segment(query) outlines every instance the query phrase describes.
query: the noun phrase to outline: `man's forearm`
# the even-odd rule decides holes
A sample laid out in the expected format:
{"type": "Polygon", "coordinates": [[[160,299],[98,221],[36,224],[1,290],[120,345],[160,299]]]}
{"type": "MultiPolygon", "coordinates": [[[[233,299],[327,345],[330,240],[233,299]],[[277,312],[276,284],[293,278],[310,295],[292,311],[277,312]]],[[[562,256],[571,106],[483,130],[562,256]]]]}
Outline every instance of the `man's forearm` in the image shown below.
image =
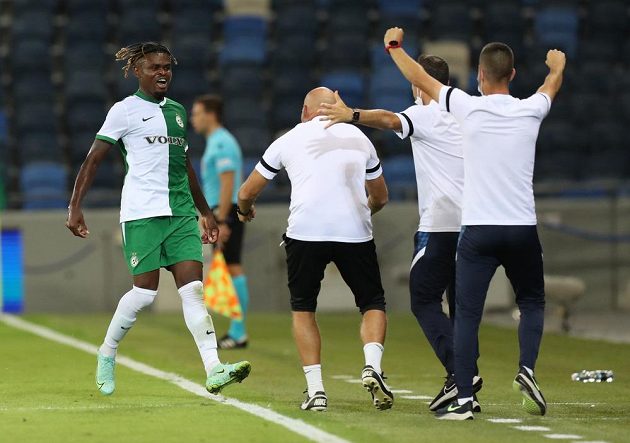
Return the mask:
{"type": "Polygon", "coordinates": [[[189,185],[191,193],[195,206],[201,214],[205,216],[212,215],[212,211],[210,209],[204,196],[195,173],[188,159],[188,173],[189,185]]]}
{"type": "Polygon", "coordinates": [[[217,211],[217,219],[221,221],[225,221],[226,219],[230,217],[232,208],[232,194],[231,190],[226,187],[222,187],[220,193],[220,198],[219,205],[217,211]]]}
{"type": "Polygon", "coordinates": [[[429,75],[422,66],[417,63],[414,59],[410,57],[402,47],[397,48],[393,48],[389,50],[392,59],[406,79],[414,85],[429,95],[433,100],[438,101],[439,99],[439,90],[441,86],[441,83],[429,75]]]}
{"type": "Polygon", "coordinates": [[[383,130],[391,130],[400,131],[402,128],[400,121],[394,113],[383,109],[376,109],[372,110],[358,110],[360,113],[359,124],[370,127],[383,130]]]}
{"type": "Polygon", "coordinates": [[[81,166],[76,178],[72,194],[69,205],[72,208],[77,208],[81,206],[81,203],[91,184],[96,173],[97,168],[97,164],[88,158],[81,166]]]}
{"type": "Polygon", "coordinates": [[[553,100],[560,89],[563,81],[563,71],[550,71],[548,75],[547,75],[543,84],[539,89],[539,92],[543,92],[548,94],[551,98],[553,100]]]}

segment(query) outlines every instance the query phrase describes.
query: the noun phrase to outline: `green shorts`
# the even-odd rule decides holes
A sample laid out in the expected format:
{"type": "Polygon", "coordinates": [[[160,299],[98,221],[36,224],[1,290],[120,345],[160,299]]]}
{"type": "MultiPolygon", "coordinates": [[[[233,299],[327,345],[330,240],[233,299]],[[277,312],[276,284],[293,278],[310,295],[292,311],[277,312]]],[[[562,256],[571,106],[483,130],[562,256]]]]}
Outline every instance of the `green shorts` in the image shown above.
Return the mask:
{"type": "Polygon", "coordinates": [[[203,263],[201,237],[196,217],[190,216],[163,216],[130,221],[121,223],[124,256],[131,275],[137,275],[172,265],[179,262],[192,260],[203,263]]]}

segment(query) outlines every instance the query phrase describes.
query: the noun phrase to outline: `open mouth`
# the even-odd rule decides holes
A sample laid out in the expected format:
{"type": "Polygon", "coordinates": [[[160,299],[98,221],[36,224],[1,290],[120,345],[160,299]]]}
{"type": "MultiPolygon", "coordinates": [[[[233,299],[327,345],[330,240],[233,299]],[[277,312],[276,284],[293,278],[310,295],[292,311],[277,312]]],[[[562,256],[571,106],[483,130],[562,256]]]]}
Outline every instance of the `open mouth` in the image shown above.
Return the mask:
{"type": "Polygon", "coordinates": [[[166,78],[159,78],[156,83],[157,83],[157,86],[163,89],[167,89],[166,88],[168,84],[168,83],[166,78]]]}

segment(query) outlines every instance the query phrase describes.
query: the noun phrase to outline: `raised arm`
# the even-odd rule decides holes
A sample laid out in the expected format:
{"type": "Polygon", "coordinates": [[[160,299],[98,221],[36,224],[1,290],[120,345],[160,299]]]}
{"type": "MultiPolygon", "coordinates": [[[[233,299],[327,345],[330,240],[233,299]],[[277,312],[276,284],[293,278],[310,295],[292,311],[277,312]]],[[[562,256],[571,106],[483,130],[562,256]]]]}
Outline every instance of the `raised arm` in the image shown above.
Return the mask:
{"type": "Polygon", "coordinates": [[[559,91],[563,81],[563,72],[565,68],[566,62],[565,54],[561,51],[554,49],[548,51],[545,63],[549,68],[549,73],[546,77],[544,82],[537,92],[541,92],[546,94],[553,100],[559,91]]]}
{"type": "Polygon", "coordinates": [[[242,185],[239,191],[238,198],[238,206],[239,220],[243,222],[248,222],[255,218],[256,211],[254,203],[267,184],[269,180],[264,177],[261,173],[254,169],[251,174],[242,185]]]}
{"type": "Polygon", "coordinates": [[[402,47],[403,37],[403,29],[395,27],[387,30],[384,37],[384,45],[395,63],[407,80],[427,94],[438,103],[440,90],[444,85],[440,82],[431,76],[412,58],[408,55],[402,47]]]}
{"type": "Polygon", "coordinates": [[[373,128],[384,130],[390,130],[401,131],[402,127],[399,119],[394,113],[386,110],[378,109],[371,110],[357,109],[351,109],[345,104],[339,95],[338,91],[335,91],[336,102],[334,104],[322,103],[318,111],[320,114],[326,116],[321,120],[327,120],[331,123],[327,124],[326,128],[338,123],[348,123],[352,122],[373,128]],[[353,120],[354,112],[359,112],[359,119],[355,122],[353,120]]]}
{"type": "Polygon", "coordinates": [[[189,184],[193,200],[196,207],[200,213],[201,217],[202,240],[204,244],[211,243],[216,243],[218,239],[219,231],[215,218],[207,203],[200,186],[195,172],[189,158],[187,158],[187,171],[189,184]]]}
{"type": "Polygon", "coordinates": [[[99,139],[95,139],[86,158],[82,164],[76,178],[69,206],[68,218],[66,222],[66,226],[74,235],[85,239],[89,233],[82,211],[81,206],[84,197],[91,185],[96,174],[99,165],[105,157],[113,144],[99,139]]]}

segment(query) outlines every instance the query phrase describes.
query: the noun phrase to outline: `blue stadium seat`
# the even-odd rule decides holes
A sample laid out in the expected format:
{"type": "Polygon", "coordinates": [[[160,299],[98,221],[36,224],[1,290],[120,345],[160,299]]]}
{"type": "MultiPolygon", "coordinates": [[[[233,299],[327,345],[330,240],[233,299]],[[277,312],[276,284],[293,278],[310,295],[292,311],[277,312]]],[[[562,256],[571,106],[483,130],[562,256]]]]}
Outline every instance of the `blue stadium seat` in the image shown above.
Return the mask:
{"type": "Polygon", "coordinates": [[[37,132],[29,132],[19,137],[18,144],[18,148],[21,159],[24,163],[36,161],[59,161],[62,157],[62,153],[57,141],[57,132],[43,132],[37,129],[37,132]]]}
{"type": "Polygon", "coordinates": [[[101,40],[86,38],[67,40],[67,45],[64,52],[64,71],[68,73],[79,70],[81,71],[102,72],[106,70],[106,63],[111,66],[112,59],[106,61],[104,49],[104,42],[101,40]],[[89,63],[85,62],[89,59],[89,63]]]}
{"type": "Polygon", "coordinates": [[[86,100],[72,103],[72,105],[68,106],[65,118],[66,123],[70,132],[75,133],[85,131],[91,131],[94,135],[101,126],[105,118],[107,109],[103,100],[86,100]]]}
{"type": "Polygon", "coordinates": [[[65,94],[69,102],[83,98],[93,99],[94,98],[105,99],[107,95],[105,87],[105,73],[96,71],[73,71],[68,73],[65,79],[65,94]]]}
{"type": "Polygon", "coordinates": [[[622,45],[617,36],[610,39],[602,38],[599,36],[595,38],[584,39],[579,42],[579,59],[591,62],[605,63],[607,64],[617,62],[618,60],[622,45]]]}
{"type": "Polygon", "coordinates": [[[84,0],[65,0],[67,10],[71,15],[85,13],[90,13],[100,15],[101,17],[105,17],[108,11],[108,6],[109,0],[90,0],[88,3],[84,0]]]}
{"type": "Polygon", "coordinates": [[[438,2],[433,8],[430,23],[433,37],[437,39],[449,39],[460,40],[466,42],[471,40],[473,28],[473,23],[469,5],[463,2],[438,2]]]}
{"type": "Polygon", "coordinates": [[[283,41],[282,44],[286,44],[291,40],[299,35],[315,36],[317,32],[318,21],[317,20],[317,12],[314,3],[297,3],[277,9],[276,14],[275,28],[278,35],[292,35],[288,41],[283,41]]]}
{"type": "Polygon", "coordinates": [[[578,47],[578,25],[579,21],[577,8],[569,6],[550,6],[537,11],[534,21],[534,27],[535,33],[538,43],[550,47],[558,47],[566,52],[568,57],[572,57],[576,55],[578,47]]]}
{"type": "Polygon", "coordinates": [[[25,12],[31,12],[35,11],[40,12],[50,13],[54,12],[58,2],[57,0],[20,0],[18,1],[13,1],[13,10],[15,14],[21,14],[25,12]]]}
{"type": "Polygon", "coordinates": [[[251,125],[254,126],[266,126],[267,115],[262,105],[261,100],[253,97],[246,96],[241,98],[230,98],[225,101],[224,106],[224,119],[227,126],[232,127],[239,127],[251,125]]]}
{"type": "Polygon", "coordinates": [[[420,16],[416,15],[397,16],[389,15],[381,15],[376,28],[376,32],[373,36],[380,44],[386,31],[386,30],[392,27],[400,27],[404,29],[405,41],[405,47],[410,44],[415,45],[417,44],[421,37],[421,32],[427,31],[422,26],[422,21],[420,16]]]}
{"type": "Polygon", "coordinates": [[[211,57],[211,43],[209,33],[205,32],[206,33],[186,34],[180,35],[178,34],[174,36],[172,44],[169,48],[178,61],[178,67],[175,68],[175,73],[184,68],[195,68],[203,71],[209,64],[211,57]]]}
{"type": "MultiPolygon", "coordinates": [[[[382,159],[382,163],[383,173],[387,182],[389,194],[391,200],[403,200],[409,198],[417,193],[415,174],[415,168],[413,158],[411,154],[403,154],[399,153],[393,156],[382,159]]],[[[387,135],[393,137],[399,138],[395,134],[387,135]]]]}
{"type": "Polygon", "coordinates": [[[292,95],[288,96],[276,95],[274,97],[274,103],[271,110],[272,129],[276,131],[292,127],[299,123],[303,104],[304,94],[299,95],[292,95]]]}
{"type": "Polygon", "coordinates": [[[254,97],[260,97],[263,90],[263,70],[256,66],[228,65],[221,70],[221,89],[223,96],[227,99],[238,96],[248,95],[254,97]]]}
{"type": "Polygon", "coordinates": [[[34,9],[21,11],[14,15],[11,28],[14,41],[31,38],[39,39],[45,43],[49,43],[52,37],[53,17],[52,11],[44,8],[40,9],[34,9]]]}
{"type": "Polygon", "coordinates": [[[21,73],[13,79],[12,89],[14,98],[17,103],[23,103],[36,101],[53,102],[54,91],[50,73],[43,71],[30,71],[21,73]]]}
{"type": "Polygon", "coordinates": [[[616,91],[618,87],[618,82],[614,75],[614,66],[611,64],[605,64],[597,62],[586,61],[580,65],[579,74],[575,79],[577,83],[575,85],[581,92],[596,92],[606,94],[616,91]]]}
{"type": "MultiPolygon", "coordinates": [[[[73,170],[79,169],[77,168],[85,159],[95,139],[96,131],[89,130],[70,134],[69,146],[71,155],[71,165],[73,170]]],[[[116,156],[121,154],[111,152],[111,157],[116,156]]],[[[103,114],[102,120],[104,120],[104,116],[103,114]]]]}
{"type": "Polygon", "coordinates": [[[19,134],[25,134],[31,132],[38,131],[55,132],[56,128],[56,118],[54,112],[54,106],[49,101],[48,103],[44,102],[36,103],[37,102],[26,105],[19,105],[16,110],[16,129],[19,134]]]}
{"type": "Polygon", "coordinates": [[[20,187],[22,192],[26,192],[30,189],[37,188],[44,188],[48,187],[63,190],[65,191],[68,181],[68,175],[67,170],[62,163],[52,162],[45,162],[39,161],[25,164],[21,171],[20,180],[20,187]]]}
{"type": "Polygon", "coordinates": [[[240,39],[230,40],[229,47],[224,47],[219,56],[219,64],[223,66],[231,64],[244,63],[258,64],[260,65],[264,63],[266,58],[266,42],[264,39],[252,38],[238,38],[240,39]]]}
{"type": "Polygon", "coordinates": [[[314,87],[314,83],[311,74],[310,67],[300,66],[279,66],[278,69],[282,71],[282,76],[278,76],[274,78],[272,88],[274,97],[281,96],[297,96],[301,101],[308,91],[314,87]]]}
{"type": "Polygon", "coordinates": [[[241,147],[244,156],[254,157],[262,155],[271,142],[271,136],[266,126],[260,126],[248,125],[244,126],[228,127],[238,141],[241,147]]]}
{"type": "Polygon", "coordinates": [[[399,17],[404,16],[419,15],[423,5],[423,0],[379,0],[378,5],[380,14],[386,16],[397,16],[399,17]]]}
{"type": "Polygon", "coordinates": [[[189,97],[193,97],[210,92],[210,85],[208,81],[205,77],[203,71],[191,69],[176,69],[173,73],[172,80],[169,89],[168,95],[180,100],[182,96],[189,97]]]}
{"type": "Polygon", "coordinates": [[[321,80],[321,84],[333,90],[338,90],[340,95],[344,97],[344,101],[350,106],[359,107],[364,103],[365,93],[365,80],[362,74],[358,71],[333,71],[322,76],[321,80]]]}
{"type": "Polygon", "coordinates": [[[212,30],[215,28],[213,16],[214,12],[213,10],[207,8],[199,7],[183,9],[179,5],[173,12],[172,16],[173,36],[179,36],[191,34],[196,35],[207,35],[207,41],[209,41],[212,30]]]}
{"type": "Polygon", "coordinates": [[[93,41],[103,43],[105,40],[107,29],[107,23],[101,11],[97,10],[77,10],[76,13],[70,13],[68,17],[68,21],[65,27],[65,35],[66,41],[93,41]]]}
{"type": "Polygon", "coordinates": [[[231,42],[237,39],[248,37],[254,39],[265,39],[267,31],[267,23],[263,18],[255,16],[233,16],[225,18],[223,29],[224,38],[228,41],[231,42]]]}
{"type": "Polygon", "coordinates": [[[276,65],[278,70],[284,70],[288,66],[304,66],[309,68],[315,64],[317,55],[316,38],[314,34],[298,34],[293,36],[285,41],[277,42],[274,49],[271,53],[272,62],[276,65]]]}
{"type": "Polygon", "coordinates": [[[326,56],[323,59],[323,65],[324,69],[354,69],[357,67],[364,66],[368,60],[368,48],[365,43],[366,37],[360,34],[348,33],[344,33],[340,32],[333,35],[327,42],[326,56]],[[352,48],[351,52],[347,48],[352,48]]]}
{"type": "Polygon", "coordinates": [[[14,74],[21,74],[26,71],[38,71],[42,69],[48,69],[51,63],[50,44],[36,37],[34,38],[29,36],[24,38],[14,40],[11,51],[11,64],[14,74]]]}
{"type": "Polygon", "coordinates": [[[127,11],[120,16],[120,22],[118,26],[118,33],[119,41],[122,45],[126,45],[141,41],[160,41],[162,36],[162,29],[157,17],[156,10],[153,6],[145,9],[135,9],[127,11]],[[137,25],[141,22],[142,26],[137,25]]]}

